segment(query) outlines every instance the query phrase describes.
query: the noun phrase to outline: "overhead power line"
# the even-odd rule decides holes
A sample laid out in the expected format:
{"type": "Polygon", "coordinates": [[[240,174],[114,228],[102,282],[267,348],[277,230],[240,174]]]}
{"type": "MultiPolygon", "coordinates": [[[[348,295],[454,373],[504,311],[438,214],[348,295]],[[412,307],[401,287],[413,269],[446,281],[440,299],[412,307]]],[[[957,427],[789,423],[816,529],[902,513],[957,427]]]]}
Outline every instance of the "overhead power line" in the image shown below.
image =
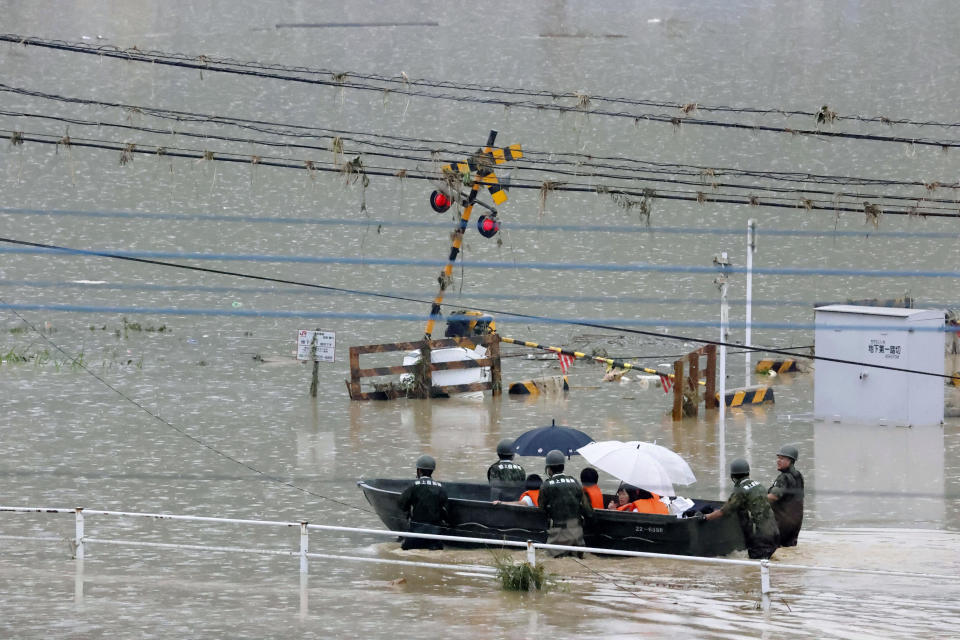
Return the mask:
{"type": "MultiPolygon", "coordinates": [[[[745,350],[840,363],[937,377],[952,380],[954,376],[923,371],[814,355],[801,355],[785,349],[774,349],[651,331],[624,326],[617,326],[591,320],[557,319],[539,315],[494,309],[478,308],[483,312],[540,322],[588,327],[609,331],[616,331],[651,336],[660,339],[670,339],[705,344],[712,344],[745,350]]],[[[288,284],[371,297],[396,300],[403,299],[397,296],[368,291],[342,288],[262,276],[153,260],[116,254],[88,252],[90,255],[199,272],[288,284]]],[[[71,248],[4,238],[0,238],[0,242],[55,249],[66,252],[80,252],[71,248]]],[[[704,326],[716,326],[698,322],[670,321],[673,326],[699,327],[704,326]]],[[[771,328],[787,328],[791,326],[787,323],[769,323],[771,328]]],[[[431,300],[407,300],[421,304],[436,304],[431,300]]],[[[29,308],[30,305],[6,305],[12,308],[29,308]]],[[[856,330],[862,327],[842,326],[847,330],[856,330]]],[[[257,314],[243,310],[235,314],[257,314]]],[[[423,316],[414,315],[411,319],[423,320],[423,316]]],[[[630,324],[641,324],[648,321],[630,321],[630,324]]],[[[877,326],[863,327],[863,329],[878,330],[877,326]]],[[[898,330],[902,327],[889,327],[888,330],[898,330]]],[[[653,326],[661,325],[661,321],[654,322],[653,326]]],[[[131,314],[137,308],[131,308],[131,314]]]]}
{"type": "MultiPolygon", "coordinates": [[[[937,204],[947,204],[952,209],[957,207],[957,200],[926,195],[920,197],[916,196],[828,190],[812,188],[781,187],[759,184],[740,184],[723,181],[711,170],[709,185],[704,183],[706,176],[702,171],[695,179],[666,178],[646,170],[620,166],[575,163],[552,160],[549,166],[542,166],[532,162],[517,162],[518,167],[528,171],[548,172],[554,176],[570,176],[581,181],[584,177],[629,181],[641,179],[653,184],[694,186],[711,194],[717,194],[720,187],[750,192],[750,198],[777,198],[777,195],[762,195],[766,192],[799,197],[810,194],[825,196],[835,202],[839,198],[856,198],[862,200],[890,200],[923,203],[928,208],[937,204]],[[601,173],[596,170],[601,166],[624,173],[601,173]],[[556,167],[562,163],[575,168],[563,169],[556,167]],[[595,170],[588,172],[583,171],[589,166],[595,170]]],[[[73,117],[57,116],[27,112],[0,111],[0,115],[11,117],[53,121],[73,126],[86,126],[98,129],[111,128],[125,131],[245,144],[287,149],[300,149],[334,155],[329,148],[311,144],[295,143],[280,139],[265,140],[233,137],[206,132],[181,130],[174,132],[158,128],[111,122],[84,120],[73,117]]],[[[363,157],[374,157],[428,164],[436,162],[434,154],[420,156],[379,151],[363,151],[363,157]]],[[[524,182],[531,186],[543,188],[543,184],[529,178],[523,178],[524,182]]],[[[929,192],[952,185],[926,185],[929,192]]],[[[581,182],[555,182],[559,186],[585,184],[581,182]]],[[[71,138],[63,137],[61,142],[68,147],[71,138]]],[[[658,187],[662,194],[664,188],[658,187]]]]}
{"type": "MultiPolygon", "coordinates": [[[[117,219],[166,220],[198,222],[225,222],[249,224],[307,225],[376,228],[428,228],[449,229],[451,223],[446,220],[405,220],[381,218],[336,218],[279,216],[275,217],[231,214],[173,213],[153,212],[44,209],[13,207],[0,207],[0,214],[30,216],[75,217],[117,219]]],[[[744,237],[745,231],[740,228],[675,227],[643,225],[585,225],[545,223],[517,223],[502,221],[501,228],[513,231],[526,231],[572,233],[592,232],[605,233],[635,233],[651,235],[663,234],[688,235],[714,235],[744,237]]],[[[767,229],[760,227],[753,232],[758,236],[785,237],[886,239],[920,238],[925,239],[951,239],[960,240],[960,231],[948,232],[880,231],[872,228],[861,230],[818,229],[767,229]]]]}
{"type": "MultiPolygon", "coordinates": [[[[347,163],[339,165],[310,160],[294,161],[278,158],[206,150],[175,148],[161,145],[149,145],[77,138],[0,129],[0,136],[7,138],[15,145],[31,142],[68,148],[85,148],[119,152],[122,164],[139,155],[224,162],[281,168],[338,173],[357,178],[361,175],[437,181],[437,173],[403,169],[382,169],[347,163]]],[[[862,213],[877,221],[881,215],[896,215],[955,218],[960,216],[960,212],[936,207],[900,206],[883,206],[865,201],[860,207],[831,201],[807,199],[762,198],[705,191],[690,192],[678,191],[669,192],[601,185],[589,185],[577,186],[561,183],[549,186],[549,191],[575,192],[612,195],[621,206],[629,208],[643,203],[642,198],[696,202],[700,204],[730,204],[792,209],[831,211],[835,213],[862,213]],[[618,196],[638,198],[636,202],[617,201],[618,196]]],[[[544,184],[530,184],[516,179],[509,188],[544,190],[544,184]]]]}
{"type": "MultiPolygon", "coordinates": [[[[243,295],[256,294],[270,294],[279,296],[328,295],[337,295],[338,292],[319,290],[304,291],[300,288],[207,286],[203,285],[150,284],[144,283],[129,284],[101,281],[49,281],[0,279],[0,287],[15,288],[68,288],[92,291],[122,291],[172,293],[201,293],[243,295]]],[[[458,291],[451,297],[457,300],[513,300],[543,302],[609,303],[618,305],[635,304],[698,305],[715,306],[719,303],[716,298],[668,297],[644,296],[566,295],[538,293],[534,294],[513,293],[509,292],[458,291]]],[[[759,299],[755,298],[750,301],[753,306],[812,308],[832,304],[852,304],[851,299],[816,300],[759,299]]],[[[421,300],[433,294],[421,291],[402,291],[380,290],[382,294],[421,300]]],[[[960,300],[951,302],[927,301],[917,304],[921,308],[960,309],[960,300]]],[[[745,299],[729,298],[728,302],[732,307],[745,305],[745,299]]],[[[458,302],[447,306],[461,306],[458,302]]]]}
{"type": "MultiPolygon", "coordinates": [[[[228,73],[346,89],[387,93],[458,102],[465,102],[544,111],[588,113],[592,115],[665,123],[676,126],[685,124],[805,136],[888,142],[939,147],[946,149],[960,146],[959,140],[938,140],[915,137],[837,132],[817,128],[805,129],[700,119],[689,116],[699,110],[723,112],[788,113],[783,110],[702,106],[698,104],[672,105],[681,109],[678,115],[643,112],[620,112],[588,108],[594,97],[578,92],[555,93],[549,92],[532,93],[500,88],[475,88],[447,83],[419,81],[415,85],[406,78],[385,80],[381,77],[351,72],[335,72],[298,67],[291,67],[158,51],[143,51],[137,48],[121,49],[108,45],[92,45],[42,39],[14,34],[0,35],[0,41],[110,58],[193,69],[200,71],[228,73]],[[432,93],[417,89],[423,86],[496,94],[511,94],[532,97],[549,98],[550,102],[532,102],[528,100],[509,100],[504,98],[432,93]],[[566,97],[576,99],[576,105],[557,105],[555,100],[566,97]],[[379,80],[381,84],[368,84],[379,80]]],[[[916,122],[878,117],[843,117],[824,107],[815,116],[827,122],[849,119],[865,122],[873,122],[952,127],[959,125],[949,123],[916,122]]],[[[672,104],[616,98],[597,97],[596,102],[642,106],[668,107],[672,104]]],[[[810,116],[814,112],[794,111],[789,113],[810,116]]]]}
{"type": "MultiPolygon", "coordinates": [[[[447,264],[446,260],[427,259],[289,255],[277,254],[227,254],[150,251],[92,250],[71,249],[54,245],[29,242],[0,237],[0,241],[20,245],[25,248],[1,248],[0,253],[13,254],[54,254],[120,258],[150,262],[159,259],[173,259],[234,262],[256,262],[380,266],[441,267],[447,264]]],[[[716,266],[678,265],[667,265],[647,263],[581,263],[494,261],[473,261],[461,260],[460,265],[472,268],[519,270],[632,272],[715,274],[719,271],[716,266]]],[[[853,276],[887,278],[907,277],[912,278],[960,278],[960,271],[886,270],[869,270],[814,268],[752,267],[753,275],[818,276],[853,276]]],[[[747,273],[746,267],[729,266],[723,270],[727,273],[747,273]]]]}
{"type": "MultiPolygon", "coordinates": [[[[957,188],[958,184],[935,180],[898,180],[811,174],[807,173],[760,171],[653,162],[621,157],[603,157],[584,154],[526,149],[525,158],[516,165],[526,171],[542,171],[552,175],[568,175],[580,179],[646,180],[651,183],[697,186],[701,191],[715,194],[720,187],[750,191],[751,202],[758,200],[762,192],[824,195],[834,201],[839,198],[899,200],[926,204],[938,202],[955,205],[957,200],[932,197],[934,192],[943,188],[957,188]],[[926,191],[919,196],[863,193],[809,188],[809,183],[857,186],[875,185],[923,187],[926,191]],[[728,182],[724,178],[733,176],[804,184],[802,188],[777,187],[760,183],[742,184],[728,182]],[[567,171],[558,167],[572,167],[567,171]]],[[[66,124],[116,128],[131,131],[143,131],[190,137],[314,150],[335,154],[334,149],[345,150],[346,142],[352,143],[351,154],[428,163],[437,167],[440,154],[445,153],[461,157],[472,152],[474,148],[460,143],[356,132],[180,111],[151,106],[132,105],[56,95],[0,84],[0,91],[67,103],[122,109],[127,115],[138,114],[178,122],[178,127],[168,131],[124,123],[108,123],[98,117],[96,121],[83,121],[75,117],[7,111],[5,115],[62,121],[66,124]],[[226,125],[287,138],[330,141],[330,147],[318,147],[312,144],[243,139],[206,132],[194,132],[182,130],[183,123],[226,125]]],[[[554,179],[534,184],[543,189],[561,186],[554,179]]],[[[577,185],[568,180],[562,185],[577,185]]]]}

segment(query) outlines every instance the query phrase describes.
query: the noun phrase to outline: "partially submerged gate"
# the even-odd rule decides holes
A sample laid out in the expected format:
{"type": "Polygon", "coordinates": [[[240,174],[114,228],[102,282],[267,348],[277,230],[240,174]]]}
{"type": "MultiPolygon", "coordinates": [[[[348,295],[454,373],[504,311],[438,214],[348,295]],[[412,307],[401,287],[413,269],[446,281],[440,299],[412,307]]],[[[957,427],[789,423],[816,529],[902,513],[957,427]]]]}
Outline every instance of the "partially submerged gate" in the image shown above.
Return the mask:
{"type": "Polygon", "coordinates": [[[495,333],[481,337],[476,336],[357,346],[349,348],[350,367],[350,379],[346,383],[351,400],[387,400],[406,397],[413,398],[442,397],[454,394],[490,390],[495,396],[501,392],[500,338],[495,333]],[[432,384],[433,372],[438,371],[475,368],[490,367],[490,381],[438,386],[432,384]],[[382,367],[360,368],[360,356],[364,354],[417,351],[421,352],[420,362],[410,365],[398,365],[382,367]],[[486,350],[485,357],[444,362],[432,362],[430,354],[433,350],[458,347],[471,348],[483,346],[486,350]],[[413,377],[403,383],[395,382],[371,383],[374,391],[364,391],[361,386],[362,378],[392,376],[409,374],[413,377]]]}

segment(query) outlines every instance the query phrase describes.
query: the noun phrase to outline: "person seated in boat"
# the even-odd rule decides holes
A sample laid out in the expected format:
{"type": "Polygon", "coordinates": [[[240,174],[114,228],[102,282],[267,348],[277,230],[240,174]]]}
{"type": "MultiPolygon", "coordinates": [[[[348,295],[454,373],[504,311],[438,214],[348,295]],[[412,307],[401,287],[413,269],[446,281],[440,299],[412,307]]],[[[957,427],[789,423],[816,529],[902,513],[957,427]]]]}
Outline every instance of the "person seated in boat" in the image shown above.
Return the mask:
{"type": "Polygon", "coordinates": [[[542,484],[542,478],[537,474],[531,474],[526,479],[525,490],[516,501],[506,501],[494,500],[492,504],[516,505],[534,507],[539,507],[539,491],[542,484]]]}
{"type": "Polygon", "coordinates": [[[580,479],[583,490],[590,500],[591,506],[595,509],[604,509],[603,496],[601,491],[597,484],[599,479],[598,471],[590,467],[585,467],[580,474],[580,479]]]}
{"type": "Polygon", "coordinates": [[[513,461],[514,455],[512,439],[502,439],[497,446],[497,453],[499,460],[488,467],[487,476],[491,489],[491,500],[515,500],[524,489],[526,478],[526,474],[523,467],[513,461]]]}
{"type": "MultiPolygon", "coordinates": [[[[417,479],[401,494],[399,505],[401,512],[408,520],[408,530],[413,533],[421,533],[438,535],[443,533],[442,526],[447,522],[447,494],[441,483],[431,478],[437,464],[434,458],[428,455],[421,455],[416,462],[416,471],[417,479]]],[[[401,549],[443,549],[442,542],[438,540],[419,538],[402,537],[401,549]]]]}
{"type": "Polygon", "coordinates": [[[607,508],[622,511],[669,515],[669,507],[661,501],[659,495],[625,483],[619,487],[615,500],[609,503],[607,508]]]}

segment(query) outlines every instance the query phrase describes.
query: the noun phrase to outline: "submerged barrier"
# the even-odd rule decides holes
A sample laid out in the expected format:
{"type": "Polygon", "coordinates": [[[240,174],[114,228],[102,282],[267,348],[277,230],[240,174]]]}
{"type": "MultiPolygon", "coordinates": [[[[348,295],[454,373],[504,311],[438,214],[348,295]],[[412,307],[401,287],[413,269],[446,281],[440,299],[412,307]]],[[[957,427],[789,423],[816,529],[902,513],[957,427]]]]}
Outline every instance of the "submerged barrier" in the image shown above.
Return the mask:
{"type": "MultiPolygon", "coordinates": [[[[311,524],[306,521],[289,522],[134,512],[97,510],[82,508],[57,508],[0,506],[0,512],[52,514],[73,514],[75,519],[75,536],[72,542],[77,567],[75,599],[82,599],[83,585],[83,562],[88,544],[119,545],[177,550],[290,556],[299,558],[299,571],[301,575],[301,610],[306,611],[306,588],[303,579],[308,573],[309,558],[415,566],[474,572],[486,576],[495,576],[496,569],[482,565],[460,565],[317,553],[309,553],[309,531],[353,533],[397,539],[401,532],[387,530],[311,524]],[[93,538],[85,536],[86,517],[95,515],[161,520],[232,524],[288,528],[299,532],[298,550],[234,547],[93,538]]],[[[526,561],[533,566],[537,562],[536,549],[549,549],[619,556],[677,560],[696,563],[735,565],[755,567],[760,571],[761,607],[769,611],[772,588],[770,578],[770,561],[704,557],[549,544],[530,541],[526,542],[459,536],[402,532],[403,537],[438,540],[498,547],[512,547],[526,550],[526,561]]],[[[958,581],[958,576],[908,572],[785,564],[777,563],[776,567],[782,569],[875,575],[953,581],[958,581]]],[[[0,539],[15,539],[63,543],[61,538],[46,536],[14,536],[0,535],[0,539]]]]}

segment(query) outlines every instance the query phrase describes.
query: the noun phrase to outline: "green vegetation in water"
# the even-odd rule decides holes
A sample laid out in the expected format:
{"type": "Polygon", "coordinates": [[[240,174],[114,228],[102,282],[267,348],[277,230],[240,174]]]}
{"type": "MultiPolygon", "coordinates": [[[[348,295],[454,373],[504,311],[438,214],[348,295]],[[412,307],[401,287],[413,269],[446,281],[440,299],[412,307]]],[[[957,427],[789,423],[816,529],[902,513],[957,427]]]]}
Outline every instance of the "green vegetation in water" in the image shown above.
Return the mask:
{"type": "Polygon", "coordinates": [[[122,318],[123,326],[123,336],[126,340],[129,332],[157,332],[162,333],[166,331],[167,329],[165,325],[160,325],[159,327],[147,326],[146,327],[137,322],[130,322],[124,317],[122,318]]]}
{"type": "MultiPolygon", "coordinates": [[[[32,364],[36,367],[42,367],[52,364],[57,372],[68,367],[72,371],[86,369],[89,365],[83,351],[72,357],[65,354],[63,358],[57,358],[51,352],[47,349],[32,352],[27,348],[18,349],[14,347],[4,353],[0,351],[0,364],[17,365],[32,364]]],[[[143,360],[141,356],[137,361],[131,358],[123,359],[104,360],[101,365],[106,368],[114,365],[127,366],[134,366],[141,370],[143,366],[143,360]]]]}
{"type": "Polygon", "coordinates": [[[544,591],[550,588],[551,578],[544,566],[539,564],[532,565],[528,562],[515,563],[506,555],[499,555],[493,552],[494,565],[503,590],[510,591],[529,591],[533,590],[544,591]]]}

